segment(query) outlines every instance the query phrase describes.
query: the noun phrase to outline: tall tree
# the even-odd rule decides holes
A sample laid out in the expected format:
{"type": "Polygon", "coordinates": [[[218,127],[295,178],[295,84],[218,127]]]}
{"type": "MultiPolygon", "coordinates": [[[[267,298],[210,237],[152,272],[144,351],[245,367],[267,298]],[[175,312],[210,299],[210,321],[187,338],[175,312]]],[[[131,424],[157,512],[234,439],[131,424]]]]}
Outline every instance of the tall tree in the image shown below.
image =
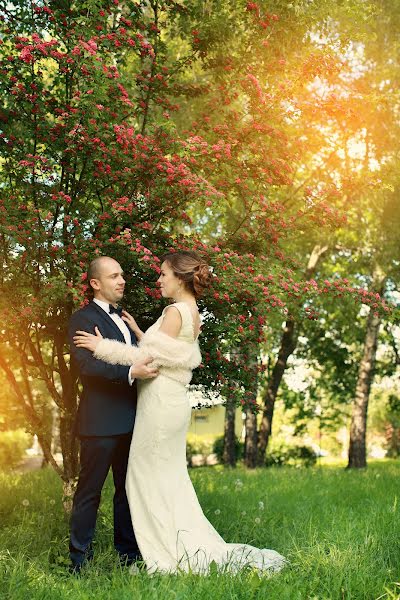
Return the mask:
{"type": "Polygon", "coordinates": [[[152,286],[159,266],[148,246],[161,251],[171,243],[170,236],[156,225],[181,218],[184,206],[192,198],[214,197],[215,190],[200,176],[194,174],[184,158],[188,154],[179,141],[159,124],[165,99],[162,95],[167,67],[148,39],[157,38],[161,34],[154,24],[153,15],[134,2],[123,5],[106,2],[88,2],[84,11],[76,3],[39,5],[33,2],[1,3],[2,43],[1,93],[3,98],[1,143],[2,147],[0,221],[2,346],[0,365],[32,429],[37,434],[46,458],[64,481],[66,494],[70,492],[77,470],[77,445],[73,432],[79,390],[66,345],[66,326],[69,315],[84,299],[86,262],[101,251],[115,255],[143,285],[136,288],[135,300],[146,318],[149,297],[159,298],[152,286]],[[57,464],[51,452],[35,386],[37,379],[43,382],[48,395],[59,409],[61,447],[64,459],[62,468],[57,464]],[[124,75],[123,68],[130,55],[137,66],[137,85],[124,75]],[[146,85],[148,67],[151,72],[151,86],[146,85]]]}

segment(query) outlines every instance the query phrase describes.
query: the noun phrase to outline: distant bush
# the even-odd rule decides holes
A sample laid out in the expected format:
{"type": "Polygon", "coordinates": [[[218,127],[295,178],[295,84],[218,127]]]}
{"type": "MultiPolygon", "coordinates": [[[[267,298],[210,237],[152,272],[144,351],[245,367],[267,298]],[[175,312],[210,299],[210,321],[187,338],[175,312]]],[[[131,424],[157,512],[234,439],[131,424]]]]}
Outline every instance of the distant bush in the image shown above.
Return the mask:
{"type": "Polygon", "coordinates": [[[394,394],[390,394],[387,401],[386,416],[386,421],[387,419],[385,430],[387,457],[392,458],[396,458],[400,457],[400,397],[394,394]]]}
{"type": "Polygon", "coordinates": [[[386,457],[391,458],[399,458],[400,454],[400,427],[395,427],[391,424],[387,424],[385,433],[386,441],[386,457]]]}
{"type": "Polygon", "coordinates": [[[317,458],[317,454],[310,447],[304,446],[294,446],[288,447],[282,446],[267,453],[265,463],[266,467],[273,466],[294,466],[301,465],[307,467],[315,465],[317,458]]]}
{"type": "Polygon", "coordinates": [[[24,457],[25,451],[30,445],[31,436],[22,429],[16,429],[18,430],[4,431],[0,432],[0,470],[8,470],[14,468],[21,462],[24,457]]]}
{"type": "Polygon", "coordinates": [[[200,454],[206,457],[213,452],[213,445],[215,438],[214,436],[202,436],[194,434],[188,434],[187,438],[186,449],[186,456],[187,462],[190,466],[194,455],[200,454]]]}
{"type": "MultiPolygon", "coordinates": [[[[213,451],[217,456],[219,462],[223,461],[224,437],[225,436],[220,436],[215,439],[213,446],[213,451]]],[[[236,460],[242,459],[244,452],[244,443],[237,438],[235,438],[235,454],[236,460]]]]}

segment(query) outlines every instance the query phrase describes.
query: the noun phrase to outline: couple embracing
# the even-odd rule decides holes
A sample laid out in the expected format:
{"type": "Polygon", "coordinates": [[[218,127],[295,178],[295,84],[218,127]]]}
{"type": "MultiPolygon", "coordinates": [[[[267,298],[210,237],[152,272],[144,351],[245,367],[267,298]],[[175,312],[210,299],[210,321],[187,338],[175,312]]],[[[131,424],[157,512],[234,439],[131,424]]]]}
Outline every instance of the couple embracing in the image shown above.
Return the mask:
{"type": "Polygon", "coordinates": [[[92,558],[92,542],[103,484],[111,466],[114,483],[114,545],[123,564],[130,565],[133,573],[140,567],[151,573],[170,573],[189,572],[207,575],[211,562],[223,571],[236,572],[247,565],[262,571],[278,571],[285,565],[285,558],[273,550],[256,548],[250,545],[226,543],[205,517],[188,474],[186,460],[186,434],[190,422],[191,408],[186,389],[194,370],[201,362],[199,344],[200,318],[196,301],[210,280],[209,266],[195,252],[179,251],[163,256],[159,281],[162,296],[173,300],[153,325],[143,334],[132,316],[118,307],[124,292],[125,280],[120,264],[110,257],[98,257],[89,265],[88,278],[94,297],[89,304],[72,315],[69,330],[72,358],[76,362],[83,387],[77,423],[81,446],[80,456],[81,468],[71,516],[70,551],[73,572],[79,572],[83,564],[92,558]]]}

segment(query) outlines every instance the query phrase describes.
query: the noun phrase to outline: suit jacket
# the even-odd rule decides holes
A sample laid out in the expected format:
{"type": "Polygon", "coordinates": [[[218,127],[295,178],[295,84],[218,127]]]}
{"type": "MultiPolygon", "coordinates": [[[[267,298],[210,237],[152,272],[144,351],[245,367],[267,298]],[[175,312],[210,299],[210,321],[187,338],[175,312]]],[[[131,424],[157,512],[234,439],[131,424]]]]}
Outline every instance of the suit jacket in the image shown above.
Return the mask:
{"type": "MultiPolygon", "coordinates": [[[[137,394],[135,381],[131,387],[128,381],[129,366],[113,365],[107,363],[94,357],[92,352],[83,348],[76,348],[72,338],[77,330],[84,330],[94,334],[94,329],[96,325],[104,337],[126,343],[123,334],[110,316],[94,302],[90,302],[87,306],[77,311],[71,316],[68,332],[72,359],[77,367],[83,387],[83,392],[77,415],[76,429],[78,436],[112,436],[131,432],[133,428],[135,419],[137,394]]],[[[131,332],[132,343],[137,344],[135,335],[131,332]]]]}

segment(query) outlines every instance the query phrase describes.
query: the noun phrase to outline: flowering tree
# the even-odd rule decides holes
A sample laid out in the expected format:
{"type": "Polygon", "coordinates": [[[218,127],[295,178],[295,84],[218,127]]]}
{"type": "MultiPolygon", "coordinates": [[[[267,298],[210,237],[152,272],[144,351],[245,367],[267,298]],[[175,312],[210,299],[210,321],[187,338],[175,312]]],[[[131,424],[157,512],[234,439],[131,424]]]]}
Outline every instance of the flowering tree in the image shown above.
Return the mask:
{"type": "MultiPolygon", "coordinates": [[[[356,2],[345,5],[301,2],[284,7],[270,2],[240,4],[237,14],[224,4],[193,32],[199,45],[208,50],[202,60],[205,71],[204,80],[197,79],[197,95],[205,96],[188,131],[191,147],[208,178],[224,191],[226,203],[207,201],[208,222],[218,221],[218,242],[222,249],[232,247],[239,251],[264,252],[265,263],[260,272],[282,271],[285,261],[301,273],[304,281],[317,277],[320,295],[312,299],[302,292],[296,299],[290,296],[291,283],[283,278],[282,285],[288,312],[266,319],[275,342],[268,344],[272,355],[270,368],[262,391],[263,417],[258,437],[254,415],[248,415],[249,447],[246,452],[250,464],[263,463],[271,429],[275,401],[290,356],[295,351],[304,316],[314,317],[314,307],[324,305],[323,298],[332,294],[331,274],[336,280],[338,270],[329,266],[341,264],[339,271],[347,275],[353,270],[345,259],[360,248],[360,213],[364,213],[373,191],[383,179],[369,168],[369,160],[387,161],[394,147],[390,133],[383,135],[377,126],[376,113],[387,121],[393,117],[386,93],[380,96],[365,58],[357,59],[352,50],[354,39],[359,39],[358,16],[363,15],[363,39],[370,35],[374,27],[375,7],[371,4],[366,15],[365,6],[356,2]],[[354,152],[355,146],[366,143],[366,153],[354,152]],[[215,37],[216,25],[220,35],[215,37]]],[[[364,281],[361,273],[345,280],[343,288],[372,304],[377,318],[381,295],[369,275],[367,264],[364,281]],[[373,291],[355,288],[363,281],[372,284],[373,291]]],[[[253,364],[262,353],[261,348],[252,343],[253,364]]],[[[215,228],[202,230],[215,238],[215,228]]],[[[196,221],[196,209],[188,212],[196,221]]],[[[373,220],[368,219],[368,227],[375,227],[373,220]]],[[[193,9],[193,20],[201,14],[193,9]]]]}
{"type": "MultiPolygon", "coordinates": [[[[32,428],[37,434],[45,455],[68,486],[77,471],[76,442],[72,434],[78,394],[75,372],[71,374],[66,346],[66,325],[70,314],[83,299],[87,285],[84,279],[88,259],[99,253],[111,253],[123,262],[129,249],[129,272],[134,272],[142,285],[153,279],[157,265],[145,243],[150,231],[153,245],[161,249],[167,246],[165,228],[179,217],[188,202],[217,195],[214,188],[191,170],[185,149],[163,126],[163,116],[155,126],[150,117],[150,102],[157,114],[167,107],[159,91],[166,85],[167,67],[162,64],[148,38],[157,28],[153,20],[144,21],[142,9],[134,1],[121,8],[115,2],[89,3],[84,11],[72,4],[65,8],[56,3],[42,4],[17,2],[2,8],[2,46],[1,89],[5,103],[1,114],[2,126],[1,140],[3,152],[1,201],[2,305],[2,352],[0,363],[32,428]],[[35,379],[42,379],[59,412],[63,469],[56,464],[50,450],[40,413],[43,397],[39,397],[34,386],[35,379]],[[117,65],[127,60],[130,55],[137,71],[136,84],[128,91],[117,65]],[[149,94],[149,78],[153,88],[149,94]]],[[[135,287],[135,303],[141,307],[155,293],[145,285],[135,287]]]]}
{"type": "MultiPolygon", "coordinates": [[[[300,313],[315,318],[311,299],[327,292],[333,296],[359,295],[345,280],[338,279],[331,285],[304,278],[284,246],[294,231],[310,232],[314,227],[335,226],[341,217],[334,203],[334,187],[325,186],[318,198],[291,203],[294,180],[292,172],[302,148],[291,144],[282,122],[285,104],[294,90],[271,83],[271,94],[265,94],[252,65],[236,85],[240,51],[232,64],[217,61],[210,92],[205,96],[190,83],[190,67],[222,58],[212,33],[216,27],[210,15],[208,33],[191,26],[200,20],[196,3],[190,12],[179,4],[94,1],[86,1],[84,10],[79,4],[22,2],[2,3],[2,61],[0,81],[4,106],[1,113],[3,154],[0,217],[2,268],[2,351],[0,363],[33,430],[37,433],[45,455],[64,481],[67,491],[77,472],[77,447],[72,432],[79,392],[76,374],[71,372],[65,332],[70,313],[85,300],[87,263],[96,254],[108,254],[118,259],[128,275],[127,303],[145,326],[159,309],[160,295],[154,284],[159,268],[158,256],[167,248],[196,247],[210,262],[216,275],[205,302],[203,369],[199,369],[194,383],[219,391],[250,411],[256,409],[257,379],[264,369],[260,356],[266,324],[300,313]],[[39,378],[58,409],[63,467],[57,465],[50,451],[42,408],[47,399],[34,384],[39,378]],[[181,124],[189,108],[178,114],[177,97],[188,98],[192,92],[206,106],[204,118],[188,127],[181,124]],[[184,58],[177,58],[175,32],[179,33],[184,58]],[[215,218],[219,223],[216,236],[209,231],[215,218]],[[227,83],[221,82],[221,72],[227,74],[227,83]]],[[[280,19],[250,3],[239,7],[247,22],[242,44],[267,49],[265,31],[280,19]]],[[[223,3],[218,14],[222,21],[227,7],[223,3]]],[[[385,302],[377,302],[376,310],[385,312],[385,302]]],[[[362,300],[376,302],[367,290],[362,300]]]]}

